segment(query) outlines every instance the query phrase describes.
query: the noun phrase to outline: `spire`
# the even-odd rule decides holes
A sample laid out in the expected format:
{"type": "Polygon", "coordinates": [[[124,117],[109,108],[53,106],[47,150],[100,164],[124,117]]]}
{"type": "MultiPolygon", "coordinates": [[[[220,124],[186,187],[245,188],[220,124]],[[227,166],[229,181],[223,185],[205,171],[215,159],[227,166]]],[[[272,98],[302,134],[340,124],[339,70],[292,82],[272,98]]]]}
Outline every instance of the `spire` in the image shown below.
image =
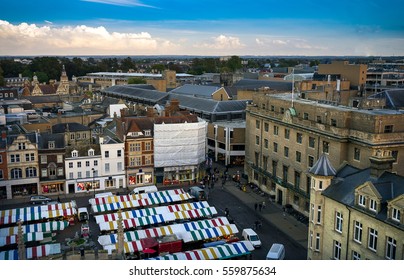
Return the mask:
{"type": "Polygon", "coordinates": [[[331,164],[326,154],[324,153],[322,154],[321,154],[318,160],[314,165],[314,166],[309,169],[309,172],[314,175],[323,176],[334,176],[336,175],[336,171],[332,165],[331,164]]]}

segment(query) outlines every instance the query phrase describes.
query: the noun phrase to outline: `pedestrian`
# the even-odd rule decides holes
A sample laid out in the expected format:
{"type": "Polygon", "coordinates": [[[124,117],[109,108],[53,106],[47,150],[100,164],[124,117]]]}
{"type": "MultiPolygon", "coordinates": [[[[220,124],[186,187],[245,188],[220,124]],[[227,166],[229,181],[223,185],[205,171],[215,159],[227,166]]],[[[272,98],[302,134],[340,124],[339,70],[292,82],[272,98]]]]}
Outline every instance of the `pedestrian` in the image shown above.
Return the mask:
{"type": "Polygon", "coordinates": [[[258,204],[256,202],[254,205],[255,212],[257,210],[258,204]]]}
{"type": "Polygon", "coordinates": [[[255,222],[255,229],[257,230],[259,227],[259,222],[257,219],[255,222]]]}
{"type": "Polygon", "coordinates": [[[222,180],[222,189],[224,189],[225,181],[226,180],[222,180]]]}
{"type": "Polygon", "coordinates": [[[265,209],[266,205],[264,200],[262,203],[262,209],[265,209]]]}
{"type": "Polygon", "coordinates": [[[229,215],[229,209],[226,207],[224,211],[225,212],[225,216],[228,217],[229,215]]]}
{"type": "Polygon", "coordinates": [[[262,203],[260,203],[259,206],[259,210],[261,213],[262,209],[262,203]]]}
{"type": "Polygon", "coordinates": [[[60,204],[61,202],[60,197],[58,196],[57,200],[60,204]]]}

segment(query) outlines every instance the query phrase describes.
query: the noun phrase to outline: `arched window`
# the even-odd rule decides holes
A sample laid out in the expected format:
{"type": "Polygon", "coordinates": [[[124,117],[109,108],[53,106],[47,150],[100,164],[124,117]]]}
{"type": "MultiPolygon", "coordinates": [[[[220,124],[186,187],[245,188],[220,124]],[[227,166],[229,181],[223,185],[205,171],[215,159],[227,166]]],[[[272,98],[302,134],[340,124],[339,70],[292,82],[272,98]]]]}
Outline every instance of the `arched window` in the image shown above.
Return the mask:
{"type": "Polygon", "coordinates": [[[36,177],[37,175],[37,171],[35,167],[29,167],[27,168],[26,169],[26,176],[27,178],[32,177],[36,177]]]}
{"type": "Polygon", "coordinates": [[[11,179],[17,179],[22,178],[22,169],[20,168],[15,168],[11,170],[11,179]]]}
{"type": "Polygon", "coordinates": [[[48,166],[48,171],[49,177],[51,177],[55,178],[57,175],[57,168],[56,164],[52,163],[51,162],[48,166]]]}

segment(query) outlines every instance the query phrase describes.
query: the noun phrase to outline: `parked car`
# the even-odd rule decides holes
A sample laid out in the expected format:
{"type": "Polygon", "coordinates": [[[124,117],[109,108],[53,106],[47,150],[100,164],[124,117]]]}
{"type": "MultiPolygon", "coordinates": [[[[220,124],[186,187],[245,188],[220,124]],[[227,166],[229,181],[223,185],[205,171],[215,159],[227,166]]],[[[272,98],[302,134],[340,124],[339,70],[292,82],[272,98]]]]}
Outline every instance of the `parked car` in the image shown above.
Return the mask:
{"type": "Polygon", "coordinates": [[[31,196],[30,201],[33,204],[45,204],[51,201],[52,201],[52,199],[46,196],[40,195],[33,195],[35,196],[31,196]]]}
{"type": "Polygon", "coordinates": [[[271,247],[267,254],[266,259],[267,260],[283,260],[285,257],[285,248],[283,244],[278,243],[274,243],[271,247]]]}
{"type": "Polygon", "coordinates": [[[250,228],[245,228],[247,229],[243,229],[242,234],[243,239],[246,240],[250,241],[255,248],[260,248],[262,244],[260,239],[257,234],[254,230],[250,228]]]}

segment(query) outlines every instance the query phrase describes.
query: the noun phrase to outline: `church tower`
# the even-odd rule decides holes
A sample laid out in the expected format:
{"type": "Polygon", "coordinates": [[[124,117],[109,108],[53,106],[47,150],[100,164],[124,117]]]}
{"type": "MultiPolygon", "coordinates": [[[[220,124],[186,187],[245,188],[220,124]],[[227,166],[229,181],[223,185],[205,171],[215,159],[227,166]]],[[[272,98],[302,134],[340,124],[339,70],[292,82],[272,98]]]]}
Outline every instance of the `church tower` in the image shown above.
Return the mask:
{"type": "Polygon", "coordinates": [[[68,77],[65,70],[65,66],[63,65],[62,71],[60,79],[60,82],[58,87],[56,93],[60,95],[65,95],[69,94],[69,84],[68,77]]]}
{"type": "Polygon", "coordinates": [[[322,246],[324,238],[324,199],[322,193],[331,183],[331,181],[336,174],[336,171],[331,164],[326,154],[323,153],[313,167],[310,168],[309,172],[311,176],[310,195],[310,209],[309,220],[308,243],[308,260],[322,260],[323,249],[322,246]]]}

